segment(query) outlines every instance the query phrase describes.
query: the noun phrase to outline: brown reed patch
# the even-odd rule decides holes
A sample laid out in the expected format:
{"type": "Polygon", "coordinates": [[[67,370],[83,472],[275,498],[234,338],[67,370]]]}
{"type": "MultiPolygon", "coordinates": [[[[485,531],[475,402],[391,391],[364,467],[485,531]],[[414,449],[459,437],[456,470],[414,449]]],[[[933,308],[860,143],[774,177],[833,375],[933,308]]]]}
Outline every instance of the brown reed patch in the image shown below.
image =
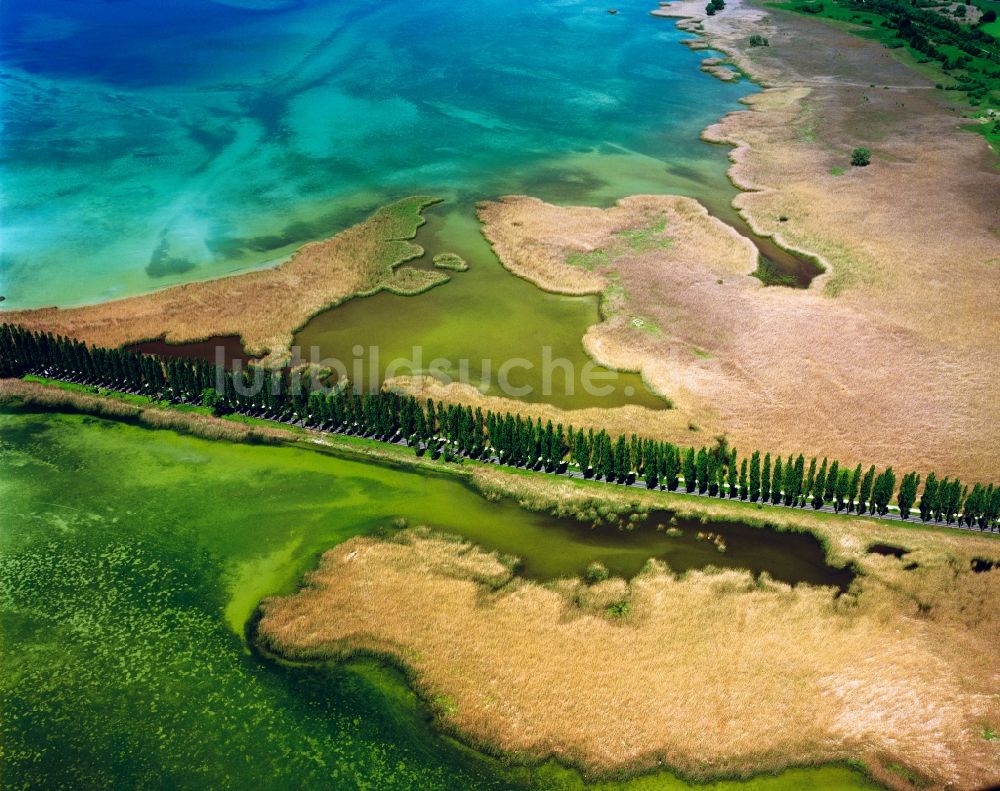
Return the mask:
{"type": "MultiPolygon", "coordinates": [[[[981,331],[1000,317],[1000,305],[987,315],[962,314],[960,300],[948,331],[906,320],[926,311],[917,287],[900,294],[883,288],[846,290],[835,298],[815,287],[805,291],[765,287],[750,275],[756,264],[753,246],[688,198],[636,195],[608,209],[552,206],[531,198],[511,197],[479,207],[484,230],[506,267],[542,287],[566,293],[602,293],[602,321],[588,330],[583,345],[599,363],[622,370],[638,370],[652,389],[670,399],[678,410],[648,413],[640,424],[633,415],[605,409],[601,424],[631,432],[637,429],[683,444],[699,442],[688,429],[693,422],[710,437],[725,432],[737,447],[835,457],[843,462],[935,471],[975,480],[990,479],[996,472],[996,449],[1000,444],[1000,382],[983,360],[996,357],[990,333],[981,331]],[[964,323],[967,334],[960,344],[951,336],[955,325],[964,323]]],[[[983,246],[964,268],[956,267],[952,292],[979,291],[1000,272],[985,270],[983,246]]],[[[481,406],[507,407],[455,386],[447,394],[454,400],[477,400],[481,406]]],[[[523,404],[521,413],[552,412],[549,408],[523,404]]],[[[561,423],[576,422],[574,413],[562,413],[561,423]]],[[[1000,287],[983,299],[995,303],[1000,287]]]]}
{"type": "Polygon", "coordinates": [[[257,639],[268,649],[293,659],[324,660],[360,650],[391,654],[412,671],[417,687],[429,701],[448,701],[436,707],[439,722],[473,742],[527,758],[556,757],[598,774],[668,765],[697,777],[778,769],[785,765],[857,758],[873,763],[895,761],[931,779],[935,786],[973,787],[1000,780],[998,744],[983,738],[983,724],[1000,720],[999,673],[992,661],[1000,644],[1000,571],[980,575],[953,567],[949,551],[928,539],[920,572],[863,574],[850,594],[836,599],[830,589],[778,584],[737,571],[691,572],[680,579],[655,562],[632,581],[612,580],[590,588],[576,580],[546,586],[517,579],[499,559],[468,544],[412,531],[390,542],[358,537],[328,552],[299,594],[264,601],[257,639]]]}
{"type": "Polygon", "coordinates": [[[268,355],[267,363],[278,364],[287,358],[294,331],[318,313],[355,296],[375,293],[384,288],[404,295],[417,294],[449,279],[445,272],[420,270],[399,265],[423,254],[422,248],[410,241],[424,221],[420,212],[437,201],[428,197],[411,197],[383,207],[365,220],[325,240],[305,244],[290,259],[276,267],[168,288],[145,295],[76,308],[0,311],[0,320],[89,341],[97,345],[120,346],[163,337],[168,342],[178,343],[198,341],[217,336],[239,335],[250,356],[268,355]]]}
{"type": "Polygon", "coordinates": [[[568,410],[543,403],[532,403],[510,398],[482,394],[475,386],[459,383],[445,384],[431,377],[401,376],[386,380],[385,387],[399,392],[446,402],[523,415],[582,428],[606,429],[615,434],[637,432],[639,427],[643,436],[659,439],[679,439],[685,443],[712,442],[711,436],[690,432],[687,427],[689,414],[674,410],[654,410],[639,406],[627,406],[610,409],[598,407],[568,410]]]}
{"type": "Polygon", "coordinates": [[[683,22],[705,33],[707,42],[764,85],[766,90],[745,99],[749,111],[732,113],[703,133],[706,140],[732,145],[730,177],[743,191],[733,203],[758,234],[771,235],[783,246],[818,255],[828,269],[807,294],[768,295],[778,303],[769,322],[761,316],[738,350],[723,357],[738,385],[714,395],[721,426],[758,443],[771,430],[789,450],[797,434],[813,449],[825,444],[829,452],[983,479],[996,475],[1000,437],[1000,380],[991,373],[1000,361],[993,340],[1000,335],[1000,246],[996,198],[1000,187],[995,154],[981,137],[962,130],[961,109],[881,45],[805,17],[736,2],[726,13],[706,18],[700,3],[688,0],[657,13],[689,17],[683,22]],[[866,169],[847,166],[853,146],[867,146],[874,154],[866,169]],[[772,46],[750,48],[749,38],[754,32],[766,36],[772,46]]]}

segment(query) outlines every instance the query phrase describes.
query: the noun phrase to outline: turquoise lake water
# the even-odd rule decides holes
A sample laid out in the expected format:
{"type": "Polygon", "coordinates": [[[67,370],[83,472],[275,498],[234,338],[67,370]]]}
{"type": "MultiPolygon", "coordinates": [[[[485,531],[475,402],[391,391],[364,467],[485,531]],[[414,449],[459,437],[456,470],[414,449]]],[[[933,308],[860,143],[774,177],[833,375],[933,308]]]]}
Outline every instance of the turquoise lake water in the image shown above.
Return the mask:
{"type": "Polygon", "coordinates": [[[475,200],[515,191],[561,202],[604,204],[639,191],[698,195],[723,215],[733,191],[725,179],[726,149],[699,142],[698,133],[755,88],[748,83],[726,84],[697,70],[702,53],[683,48],[673,21],[650,17],[651,0],[627,0],[610,16],[606,4],[567,1],[520,3],[490,0],[475,3],[282,0],[132,0],[128,2],[7,0],[0,11],[3,133],[1,171],[4,204],[0,291],[7,307],[89,303],[279,261],[304,240],[330,235],[389,199],[415,193],[436,193],[467,212],[475,200]]]}

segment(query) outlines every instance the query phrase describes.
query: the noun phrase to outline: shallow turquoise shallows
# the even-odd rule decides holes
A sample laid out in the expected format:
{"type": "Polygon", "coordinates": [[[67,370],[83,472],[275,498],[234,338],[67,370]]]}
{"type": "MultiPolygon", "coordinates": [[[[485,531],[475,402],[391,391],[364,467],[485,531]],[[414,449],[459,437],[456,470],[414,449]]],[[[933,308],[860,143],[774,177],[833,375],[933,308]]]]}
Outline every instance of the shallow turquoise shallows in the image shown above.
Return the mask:
{"type": "Polygon", "coordinates": [[[417,193],[440,195],[457,207],[504,193],[526,193],[557,201],[602,204],[638,192],[675,192],[700,196],[723,216],[733,191],[725,180],[726,150],[700,142],[697,134],[754,88],[749,83],[725,84],[699,71],[700,54],[682,46],[673,21],[649,16],[653,0],[625,0],[614,15],[597,2],[389,0],[383,2],[292,0],[133,0],[123,1],[6,0],[0,13],[0,57],[3,63],[2,116],[3,239],[0,280],[3,307],[80,304],[137,293],[174,283],[219,275],[280,260],[304,240],[330,235],[391,198],[417,193]]]}
{"type": "MultiPolygon", "coordinates": [[[[439,735],[399,673],[369,660],[338,668],[288,668],[262,661],[247,651],[240,633],[260,597],[291,590],[323,550],[352,536],[388,526],[398,517],[457,530],[472,526],[482,541],[515,550],[535,546],[537,562],[558,564],[564,547],[581,567],[592,557],[629,564],[631,534],[614,550],[565,528],[552,531],[552,556],[538,555],[549,517],[483,499],[450,476],[434,476],[326,456],[310,450],[232,445],[81,416],[0,414],[0,758],[4,788],[89,789],[337,789],[577,789],[584,784],[579,774],[551,763],[540,767],[508,766],[439,735]]],[[[872,788],[863,775],[832,765],[705,787],[706,791],[827,791],[872,788]]],[[[693,787],[662,772],[606,788],[688,791],[693,787]]]]}

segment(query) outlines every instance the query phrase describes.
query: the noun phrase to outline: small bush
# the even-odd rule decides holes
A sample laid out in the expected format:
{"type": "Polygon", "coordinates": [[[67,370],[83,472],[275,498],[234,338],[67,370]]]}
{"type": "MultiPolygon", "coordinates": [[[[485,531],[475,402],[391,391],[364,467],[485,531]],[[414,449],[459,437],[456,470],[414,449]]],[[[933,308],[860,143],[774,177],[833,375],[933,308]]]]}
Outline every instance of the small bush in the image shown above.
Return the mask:
{"type": "Polygon", "coordinates": [[[866,148],[858,147],[853,150],[851,158],[851,165],[857,167],[864,167],[869,165],[871,160],[871,152],[866,148]]]}
{"type": "Polygon", "coordinates": [[[609,579],[609,570],[602,564],[596,561],[589,564],[586,569],[584,574],[584,578],[587,583],[592,585],[609,579]]]}
{"type": "Polygon", "coordinates": [[[769,46],[769,42],[767,38],[759,34],[751,34],[749,41],[749,45],[752,47],[764,47],[769,46]]]}

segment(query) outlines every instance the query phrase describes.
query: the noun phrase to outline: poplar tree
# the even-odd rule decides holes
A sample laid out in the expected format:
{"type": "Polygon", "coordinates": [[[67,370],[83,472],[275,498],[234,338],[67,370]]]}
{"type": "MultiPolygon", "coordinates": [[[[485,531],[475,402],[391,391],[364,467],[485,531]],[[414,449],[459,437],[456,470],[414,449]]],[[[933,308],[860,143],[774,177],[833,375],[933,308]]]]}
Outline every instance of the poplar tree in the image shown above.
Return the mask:
{"type": "Polygon", "coordinates": [[[920,478],[920,476],[914,471],[903,476],[900,485],[897,501],[901,518],[905,520],[908,519],[909,515],[917,494],[920,478]]]}
{"type": "Polygon", "coordinates": [[[812,507],[817,510],[822,509],[824,502],[823,494],[824,496],[827,474],[827,459],[824,457],[819,471],[816,476],[812,493],[812,507]]]}
{"type": "Polygon", "coordinates": [[[670,491],[676,491],[679,482],[678,477],[680,465],[679,448],[672,446],[668,446],[664,455],[664,475],[666,487],[670,491]]]}
{"type": "Polygon", "coordinates": [[[947,475],[938,485],[935,500],[934,498],[932,517],[937,522],[942,520],[946,506],[951,484],[947,475]]]}
{"type": "Polygon", "coordinates": [[[839,462],[835,460],[830,465],[827,475],[823,498],[825,502],[831,502],[834,497],[836,485],[839,478],[839,462]]]}
{"type": "Polygon", "coordinates": [[[657,474],[658,484],[662,489],[662,480],[661,478],[664,466],[664,458],[665,448],[659,443],[649,442],[644,457],[644,475],[651,468],[657,474]]]}
{"type": "Polygon", "coordinates": [[[920,518],[924,521],[928,521],[933,515],[937,507],[938,501],[938,493],[939,483],[935,474],[933,472],[928,474],[921,497],[919,504],[920,518]]]}
{"type": "Polygon", "coordinates": [[[974,525],[979,527],[980,530],[984,530],[988,522],[989,509],[993,491],[993,484],[987,485],[980,485],[980,492],[976,516],[974,525]]]}
{"type": "Polygon", "coordinates": [[[737,497],[739,492],[738,487],[738,470],[736,462],[737,458],[737,453],[735,448],[731,450],[727,466],[728,470],[727,480],[728,488],[728,497],[732,499],[737,497]]]}
{"type": "Polygon", "coordinates": [[[760,497],[761,491],[760,451],[754,451],[751,456],[748,482],[749,488],[748,494],[750,502],[757,502],[760,497]]]}
{"type": "Polygon", "coordinates": [[[971,527],[978,523],[979,518],[985,507],[984,497],[985,491],[981,484],[976,483],[966,499],[962,511],[962,522],[967,526],[971,527]]]}
{"type": "Polygon", "coordinates": [[[992,530],[1000,516],[1000,486],[996,486],[991,484],[988,496],[988,502],[984,517],[984,521],[981,525],[982,528],[988,527],[992,530]]]}
{"type": "Polygon", "coordinates": [[[615,476],[620,484],[624,482],[631,469],[631,459],[627,442],[624,435],[620,435],[617,441],[615,452],[615,476]]]}
{"type": "Polygon", "coordinates": [[[693,448],[688,448],[684,455],[683,468],[683,474],[686,490],[689,494],[694,491],[696,486],[696,456],[693,448]]]}
{"type": "Polygon", "coordinates": [[[942,494],[942,512],[947,524],[951,524],[960,508],[962,499],[962,485],[960,479],[956,479],[947,483],[942,494]]]}
{"type": "Polygon", "coordinates": [[[743,458],[740,465],[739,482],[739,496],[740,500],[746,500],[748,496],[748,462],[746,458],[743,458]]]}
{"type": "Polygon", "coordinates": [[[593,471],[593,475],[598,477],[603,474],[603,445],[600,432],[595,434],[591,429],[589,445],[590,451],[590,466],[593,471]]]}
{"type": "Polygon", "coordinates": [[[804,508],[807,498],[811,497],[814,485],[817,468],[817,461],[816,457],[812,457],[808,471],[807,478],[800,497],[799,504],[804,508]]]}
{"type": "Polygon", "coordinates": [[[796,459],[794,468],[795,472],[793,480],[794,489],[792,501],[792,504],[798,504],[803,491],[805,468],[805,460],[803,455],[799,454],[796,459]]]}
{"type": "Polygon", "coordinates": [[[766,452],[764,459],[763,467],[761,475],[761,491],[760,493],[761,501],[765,503],[770,501],[771,477],[771,461],[770,454],[766,452]]]}
{"type": "Polygon", "coordinates": [[[851,479],[848,491],[848,513],[854,510],[856,498],[858,497],[862,473],[861,463],[859,463],[852,472],[851,479]]]}
{"type": "Polygon", "coordinates": [[[872,509],[883,516],[888,510],[888,505],[891,500],[895,487],[895,475],[891,466],[883,472],[876,479],[872,494],[872,509]]]}
{"type": "Polygon", "coordinates": [[[709,455],[703,446],[697,453],[696,458],[696,469],[698,492],[703,495],[707,490],[709,482],[708,477],[709,455]]]}
{"type": "Polygon", "coordinates": [[[771,477],[771,500],[772,504],[779,504],[781,497],[781,487],[783,482],[782,461],[778,455],[774,461],[773,471],[771,477]]]}
{"type": "Polygon", "coordinates": [[[866,511],[866,506],[871,496],[875,474],[875,468],[873,464],[862,478],[859,493],[857,511],[860,515],[866,511]]]}
{"type": "Polygon", "coordinates": [[[790,454],[784,465],[782,479],[783,501],[786,506],[790,506],[795,496],[795,471],[793,459],[790,454]]]}
{"type": "Polygon", "coordinates": [[[850,472],[846,469],[841,469],[835,487],[835,511],[839,513],[844,508],[850,484],[850,472]]]}
{"type": "Polygon", "coordinates": [[[600,435],[602,451],[601,462],[602,467],[600,471],[605,480],[610,481],[616,477],[617,469],[616,461],[610,438],[603,430],[600,435]]]}
{"type": "Polygon", "coordinates": [[[558,459],[557,452],[557,446],[554,425],[550,419],[545,427],[541,454],[546,465],[546,469],[551,470],[554,461],[558,459]]]}
{"type": "Polygon", "coordinates": [[[582,473],[587,474],[591,463],[591,451],[585,435],[581,432],[576,433],[575,442],[575,446],[573,454],[573,460],[579,467],[582,473]]]}
{"type": "Polygon", "coordinates": [[[800,453],[793,463],[790,455],[785,476],[787,484],[784,494],[784,501],[787,506],[797,505],[800,492],[803,484],[804,470],[804,458],[800,453]]]}

